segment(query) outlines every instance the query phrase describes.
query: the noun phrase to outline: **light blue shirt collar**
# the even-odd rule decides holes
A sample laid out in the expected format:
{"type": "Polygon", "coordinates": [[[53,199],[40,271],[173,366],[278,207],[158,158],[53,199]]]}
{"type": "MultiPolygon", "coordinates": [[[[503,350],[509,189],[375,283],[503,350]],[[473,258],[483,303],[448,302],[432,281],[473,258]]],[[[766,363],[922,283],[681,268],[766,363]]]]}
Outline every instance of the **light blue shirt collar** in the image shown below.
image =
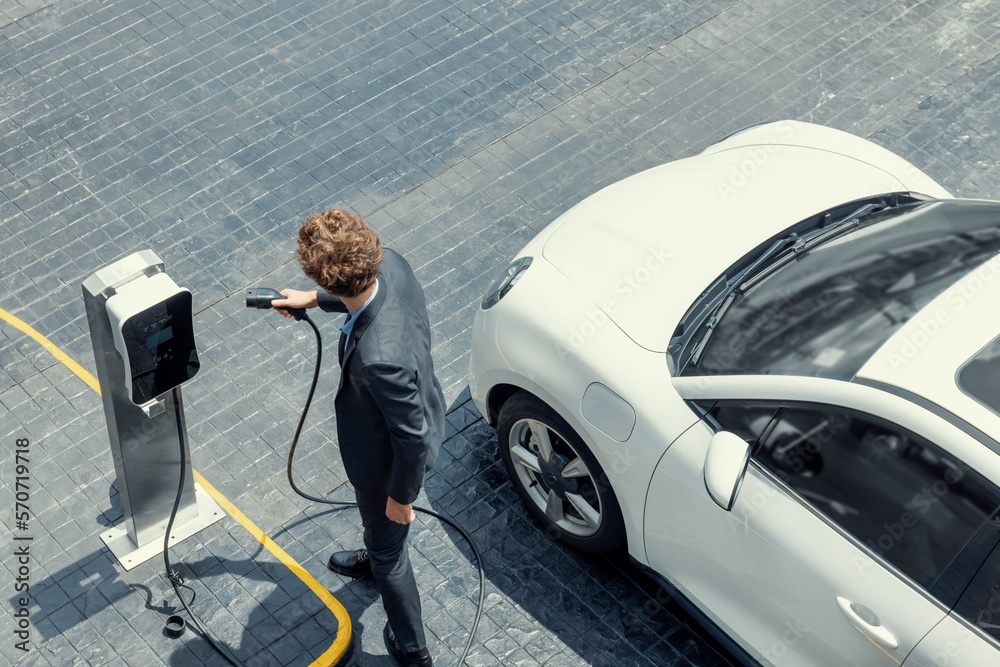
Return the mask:
{"type": "Polygon", "coordinates": [[[345,340],[350,337],[354,325],[357,319],[373,300],[378,292],[379,286],[378,282],[376,279],[375,288],[371,295],[360,309],[355,313],[351,312],[349,307],[348,310],[351,314],[350,316],[340,328],[345,335],[345,340]]]}

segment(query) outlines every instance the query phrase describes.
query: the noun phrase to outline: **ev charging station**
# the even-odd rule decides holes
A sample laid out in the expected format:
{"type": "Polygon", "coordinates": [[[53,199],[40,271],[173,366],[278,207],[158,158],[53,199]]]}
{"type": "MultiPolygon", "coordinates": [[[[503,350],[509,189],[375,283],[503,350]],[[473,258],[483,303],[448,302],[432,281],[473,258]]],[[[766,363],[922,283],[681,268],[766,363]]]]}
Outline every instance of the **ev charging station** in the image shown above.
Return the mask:
{"type": "Polygon", "coordinates": [[[185,481],[170,538],[171,546],[221,519],[225,513],[193,479],[180,385],[194,377],[200,368],[193,333],[192,295],[188,289],[179,288],[165,272],[162,260],[149,249],[128,256],[94,273],[82,283],[84,299],[123,513],[123,522],[102,532],[101,538],[127,571],[163,552],[167,524],[177,495],[183,447],[185,481]]]}

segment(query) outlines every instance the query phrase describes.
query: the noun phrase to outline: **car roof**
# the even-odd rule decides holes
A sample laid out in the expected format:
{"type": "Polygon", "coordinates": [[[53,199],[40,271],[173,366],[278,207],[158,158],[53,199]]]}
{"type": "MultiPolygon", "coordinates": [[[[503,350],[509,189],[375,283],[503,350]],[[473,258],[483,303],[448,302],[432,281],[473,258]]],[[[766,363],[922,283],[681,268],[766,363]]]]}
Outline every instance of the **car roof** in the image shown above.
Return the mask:
{"type": "Polygon", "coordinates": [[[928,304],[889,338],[858,372],[854,379],[872,381],[897,388],[937,405],[979,429],[995,440],[1000,441],[1000,415],[960,386],[957,377],[962,368],[1000,334],[1000,254],[995,256],[962,278],[928,304]]]}
{"type": "Polygon", "coordinates": [[[576,206],[552,224],[556,229],[546,238],[542,254],[639,345],[654,351],[666,351],[674,327],[695,298],[720,274],[756,245],[808,216],[859,198],[907,189],[899,180],[877,167],[837,153],[799,146],[744,146],[688,158],[650,169],[603,189],[576,206]]]}

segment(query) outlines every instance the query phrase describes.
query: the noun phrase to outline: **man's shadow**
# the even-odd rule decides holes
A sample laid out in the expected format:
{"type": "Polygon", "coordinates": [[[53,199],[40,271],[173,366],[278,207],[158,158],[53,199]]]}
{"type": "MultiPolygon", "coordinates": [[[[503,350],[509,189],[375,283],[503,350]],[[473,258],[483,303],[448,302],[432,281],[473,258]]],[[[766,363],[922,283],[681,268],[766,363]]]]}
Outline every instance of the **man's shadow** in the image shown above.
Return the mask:
{"type": "MultiPolygon", "coordinates": [[[[242,666],[287,665],[293,654],[300,661],[310,654],[314,660],[334,644],[339,629],[335,616],[295,574],[287,574],[276,581],[267,571],[280,572],[288,568],[277,562],[260,545],[244,559],[223,561],[224,572],[218,572],[219,560],[212,558],[172,563],[198,595],[193,609],[216,642],[224,644],[242,666]],[[242,599],[212,599],[212,588],[226,586],[226,577],[242,578],[263,584],[274,584],[262,599],[246,590],[240,591],[242,599]],[[231,618],[222,621],[221,607],[239,609],[250,607],[249,614],[240,614],[238,619],[244,623],[237,641],[231,618]],[[294,616],[283,616],[290,600],[304,603],[293,612],[294,616]]],[[[313,575],[343,605],[351,619],[351,643],[344,667],[395,667],[395,662],[389,655],[366,653],[362,649],[366,626],[360,619],[368,608],[379,602],[379,593],[371,578],[342,582],[336,589],[329,584],[341,578],[327,571],[322,561],[329,555],[317,553],[313,559],[298,563],[313,575]]],[[[146,608],[159,613],[164,621],[172,614],[181,614],[187,623],[185,647],[205,666],[228,665],[192,623],[180,603],[173,597],[155,605],[152,592],[144,585],[132,585],[146,596],[146,608]]],[[[282,534],[295,535],[294,529],[300,525],[340,511],[352,511],[353,508],[334,507],[313,512],[285,526],[271,537],[280,545],[282,534]]],[[[169,664],[179,667],[189,667],[192,663],[188,652],[170,651],[169,664]]],[[[373,630],[378,636],[376,643],[381,646],[382,625],[373,630]]],[[[191,592],[181,589],[186,599],[190,599],[191,592]]],[[[331,542],[331,550],[337,547],[331,542]]]]}

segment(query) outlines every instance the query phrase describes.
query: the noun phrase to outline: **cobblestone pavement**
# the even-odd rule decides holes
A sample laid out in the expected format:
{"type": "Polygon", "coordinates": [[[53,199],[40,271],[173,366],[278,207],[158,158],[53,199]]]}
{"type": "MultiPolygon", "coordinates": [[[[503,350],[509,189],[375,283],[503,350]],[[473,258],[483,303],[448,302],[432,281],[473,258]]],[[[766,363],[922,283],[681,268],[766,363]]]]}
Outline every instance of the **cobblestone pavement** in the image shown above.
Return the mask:
{"type": "MultiPolygon", "coordinates": [[[[389,665],[380,637],[384,618],[372,584],[342,580],[322,567],[330,550],[359,544],[357,514],[310,506],[292,495],[284,478],[284,457],[307,387],[314,345],[308,328],[243,308],[242,290],[249,285],[306,286],[294,258],[294,232],[307,212],[339,205],[358,211],[413,264],[429,298],[436,366],[451,406],[449,440],[420,500],[467,525],[484,551],[488,576],[487,609],[470,665],[730,665],[732,659],[623,559],[580,555],[546,539],[520,505],[497,459],[495,435],[468,403],[465,374],[474,306],[505,261],[550,220],[597,188],[658,163],[693,154],[730,132],[763,119],[792,118],[828,124],[874,140],[905,156],[960,196],[997,197],[1000,177],[1000,5],[983,0],[746,0],[506,0],[272,0],[0,0],[0,308],[25,321],[86,368],[95,369],[79,286],[87,275],[126,254],[149,247],[196,297],[196,333],[204,369],[184,391],[195,468],[345,604],[360,637],[352,665],[389,665]]],[[[33,339],[0,322],[0,429],[4,498],[14,506],[14,442],[31,440],[31,651],[18,652],[8,632],[0,644],[3,660],[24,665],[179,665],[222,664],[193,632],[173,641],[159,631],[174,600],[155,560],[125,573],[97,537],[120,514],[102,409],[97,395],[33,339]]],[[[329,648],[338,624],[319,599],[232,519],[226,518],[173,550],[195,582],[200,613],[248,665],[306,665],[329,648]]],[[[438,525],[420,520],[413,534],[413,557],[437,665],[454,665],[473,614],[476,577],[460,539],[438,525]]],[[[304,436],[297,472],[308,491],[349,496],[327,415],[317,408],[304,436]]],[[[14,601],[13,512],[0,515],[7,535],[2,577],[10,616],[14,601]]],[[[338,372],[328,363],[316,400],[329,406],[338,372]]],[[[337,321],[320,324],[333,337],[337,321]]]]}

